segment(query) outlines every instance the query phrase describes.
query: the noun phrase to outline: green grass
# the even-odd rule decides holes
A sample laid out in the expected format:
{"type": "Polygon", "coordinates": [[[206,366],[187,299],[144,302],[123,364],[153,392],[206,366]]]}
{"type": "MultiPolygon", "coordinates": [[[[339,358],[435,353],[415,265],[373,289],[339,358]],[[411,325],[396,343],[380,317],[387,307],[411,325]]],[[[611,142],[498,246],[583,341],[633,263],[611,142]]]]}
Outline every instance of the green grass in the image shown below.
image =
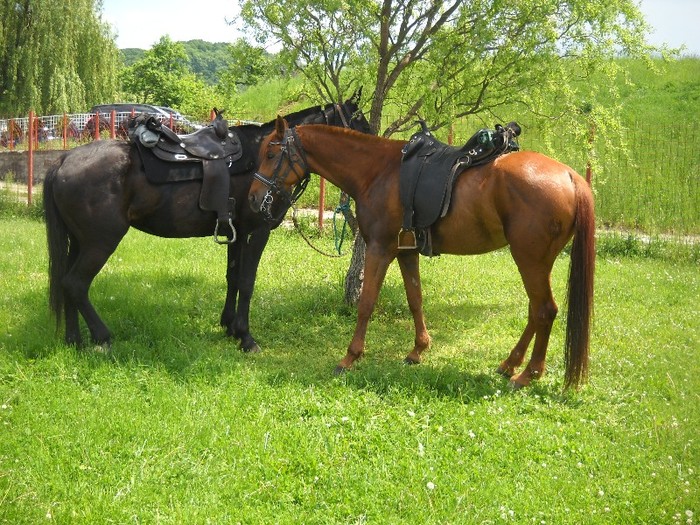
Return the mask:
{"type": "MultiPolygon", "coordinates": [[[[412,327],[397,267],[391,268],[368,333],[367,355],[350,374],[335,379],[331,373],[354,330],[354,312],[342,304],[342,281],[348,261],[319,257],[294,232],[275,231],[261,263],[251,323],[264,352],[244,356],[217,326],[224,293],[224,249],[206,240],[164,240],[131,231],[96,280],[90,297],[115,334],[112,356],[65,347],[52,331],[46,304],[46,258],[42,223],[20,218],[0,220],[0,485],[0,523],[53,523],[535,523],[602,524],[697,523],[700,509],[699,391],[699,277],[697,263],[603,254],[599,257],[590,383],[578,392],[562,393],[563,314],[553,330],[548,375],[529,389],[514,393],[494,371],[523,328],[526,303],[514,263],[506,251],[470,258],[448,257],[422,260],[426,315],[434,343],[423,365],[408,368],[400,363],[412,343],[412,327]]],[[[564,255],[555,266],[553,282],[562,310],[568,259],[564,255]]]]}

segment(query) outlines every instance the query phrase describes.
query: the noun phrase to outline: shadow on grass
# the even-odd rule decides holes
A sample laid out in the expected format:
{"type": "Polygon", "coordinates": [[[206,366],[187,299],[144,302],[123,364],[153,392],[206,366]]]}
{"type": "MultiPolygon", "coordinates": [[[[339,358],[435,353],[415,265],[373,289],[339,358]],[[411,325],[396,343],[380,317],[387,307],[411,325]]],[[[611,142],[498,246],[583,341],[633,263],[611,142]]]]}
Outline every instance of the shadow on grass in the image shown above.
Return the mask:
{"type": "MultiPolygon", "coordinates": [[[[291,383],[304,387],[340,384],[383,397],[412,395],[422,399],[444,397],[470,403],[507,391],[507,380],[490,370],[486,373],[472,358],[445,363],[445,358],[434,360],[429,352],[423,365],[407,366],[402,361],[413,343],[413,326],[401,287],[394,287],[382,296],[368,333],[368,355],[351,371],[339,377],[333,376],[333,369],[344,353],[355,327],[355,311],[343,304],[340,292],[320,283],[301,287],[291,282],[281,289],[263,289],[252,305],[252,330],[264,350],[258,355],[243,354],[235,340],[226,336],[218,321],[224,293],[223,287],[212,289],[210,281],[188,274],[157,274],[146,272],[139,280],[119,274],[101,276],[93,294],[95,307],[113,332],[113,344],[108,355],[88,343],[76,352],[88,369],[109,365],[128,368],[159,368],[179,382],[200,381],[215,382],[239,369],[250,371],[272,386],[291,383]]],[[[24,343],[14,348],[27,359],[47,358],[63,347],[62,333],[54,335],[53,322],[47,309],[35,308],[27,311],[11,338],[24,343]]],[[[465,329],[479,331],[486,318],[503,315],[507,305],[477,305],[465,300],[457,304],[432,306],[431,311],[443,342],[465,329]]],[[[26,304],[45,304],[46,298],[33,291],[25,296],[26,304]]],[[[89,342],[89,335],[81,319],[84,340],[89,342]]],[[[550,395],[545,387],[540,393],[550,395]]]]}

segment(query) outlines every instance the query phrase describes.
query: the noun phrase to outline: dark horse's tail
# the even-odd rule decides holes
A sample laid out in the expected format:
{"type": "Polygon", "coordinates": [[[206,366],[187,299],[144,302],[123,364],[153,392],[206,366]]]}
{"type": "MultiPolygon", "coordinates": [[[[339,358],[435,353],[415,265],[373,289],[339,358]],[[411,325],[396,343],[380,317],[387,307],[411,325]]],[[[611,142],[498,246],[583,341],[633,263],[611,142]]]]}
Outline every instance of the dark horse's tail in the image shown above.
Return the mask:
{"type": "Polygon", "coordinates": [[[588,368],[590,331],[593,312],[593,302],[595,255],[595,219],[592,193],[584,180],[579,177],[575,177],[576,195],[575,231],[572,244],[568,288],[568,307],[565,346],[565,388],[576,387],[587,378],[588,368]]]}
{"type": "Polygon", "coordinates": [[[45,177],[44,182],[43,198],[47,235],[48,254],[49,266],[48,270],[49,276],[49,306],[56,319],[57,327],[60,326],[65,301],[62,280],[68,269],[69,233],[66,224],[60,215],[54,199],[53,190],[58,171],[63,161],[62,157],[57,164],[50,168],[45,177]]]}

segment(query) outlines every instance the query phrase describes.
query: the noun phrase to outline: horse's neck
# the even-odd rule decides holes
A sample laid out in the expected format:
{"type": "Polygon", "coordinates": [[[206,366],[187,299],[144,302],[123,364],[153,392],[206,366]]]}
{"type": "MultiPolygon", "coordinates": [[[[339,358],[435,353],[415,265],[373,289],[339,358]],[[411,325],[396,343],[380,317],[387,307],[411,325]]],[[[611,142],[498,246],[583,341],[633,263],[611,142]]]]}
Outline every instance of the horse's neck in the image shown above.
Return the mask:
{"type": "Polygon", "coordinates": [[[355,199],[364,191],[371,186],[372,182],[383,173],[383,163],[378,161],[383,157],[385,148],[391,150],[395,149],[400,150],[401,146],[398,142],[378,139],[377,137],[347,132],[339,128],[330,128],[326,126],[309,126],[303,128],[301,140],[311,171],[318,174],[335,185],[355,199]]]}

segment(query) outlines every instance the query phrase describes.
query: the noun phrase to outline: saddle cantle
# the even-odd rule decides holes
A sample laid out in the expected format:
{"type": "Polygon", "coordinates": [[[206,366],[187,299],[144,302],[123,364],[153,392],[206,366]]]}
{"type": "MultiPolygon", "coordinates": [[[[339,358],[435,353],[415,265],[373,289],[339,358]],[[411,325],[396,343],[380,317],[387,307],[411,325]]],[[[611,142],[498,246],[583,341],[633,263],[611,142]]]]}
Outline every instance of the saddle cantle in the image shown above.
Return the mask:
{"type": "Polygon", "coordinates": [[[424,122],[419,120],[422,129],[413,135],[402,151],[403,155],[400,170],[400,197],[404,210],[404,218],[398,241],[399,249],[419,249],[423,255],[433,256],[430,228],[440,218],[445,216],[450,206],[452,190],[457,176],[467,168],[485,164],[492,161],[500,155],[520,149],[515,138],[521,134],[521,127],[513,121],[504,127],[497,123],[494,130],[482,129],[478,131],[459,149],[440,142],[432,135],[424,122]]]}
{"type": "Polygon", "coordinates": [[[189,135],[178,135],[155,118],[144,114],[139,115],[130,121],[128,135],[130,140],[137,145],[147,179],[153,184],[161,184],[195,180],[203,180],[199,203],[201,210],[217,212],[217,219],[214,237],[219,243],[217,235],[220,226],[227,232],[228,242],[235,241],[235,230],[232,225],[234,205],[229,199],[230,189],[230,175],[236,172],[235,163],[244,155],[240,139],[223,118],[223,113],[215,109],[216,117],[211,124],[189,135]]]}

